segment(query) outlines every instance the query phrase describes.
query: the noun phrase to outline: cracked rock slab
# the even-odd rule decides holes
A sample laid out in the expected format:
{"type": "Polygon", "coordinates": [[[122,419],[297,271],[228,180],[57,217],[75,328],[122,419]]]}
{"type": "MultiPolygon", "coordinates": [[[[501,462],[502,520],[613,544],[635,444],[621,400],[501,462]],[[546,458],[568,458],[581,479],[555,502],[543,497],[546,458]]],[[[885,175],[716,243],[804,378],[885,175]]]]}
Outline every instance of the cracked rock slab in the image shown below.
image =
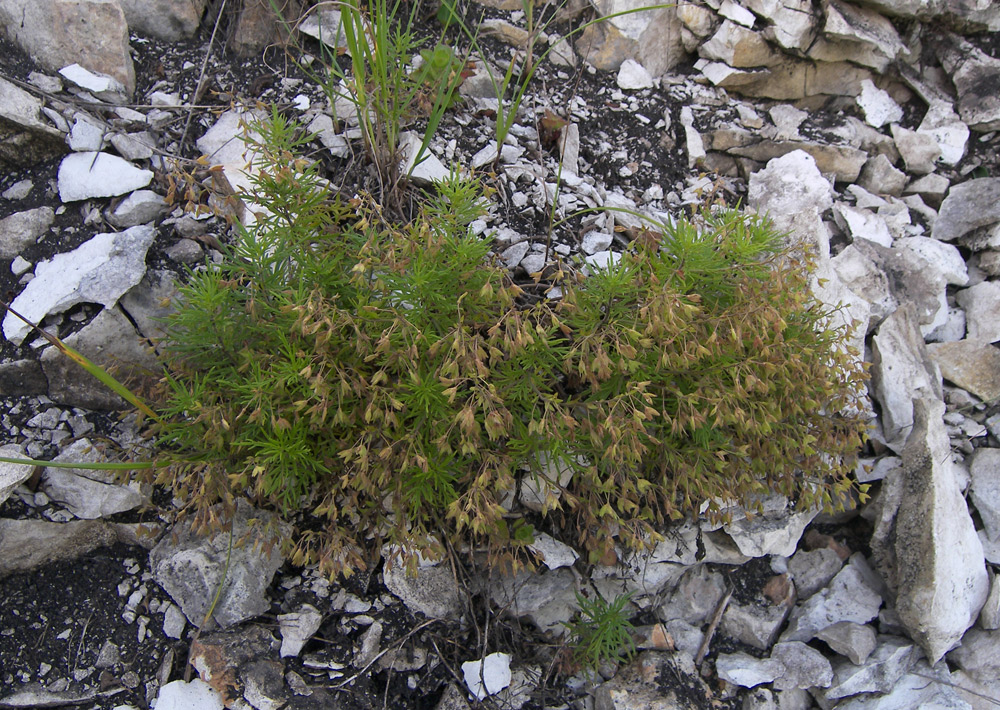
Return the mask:
{"type": "MultiPolygon", "coordinates": [[[[124,293],[140,282],[146,270],[145,256],[155,237],[155,229],[150,226],[138,226],[119,233],[98,234],[71,252],[56,255],[50,260],[39,262],[35,270],[35,276],[13,302],[12,307],[32,322],[38,323],[48,314],[62,312],[79,303],[99,303],[107,307],[113,306],[124,293]]],[[[30,331],[29,326],[8,312],[3,321],[3,335],[18,346],[30,331]]]]}
{"type": "Polygon", "coordinates": [[[914,424],[903,451],[904,490],[896,516],[895,552],[898,575],[897,611],[910,636],[921,645],[933,664],[947,652],[958,645],[967,629],[972,626],[986,600],[989,584],[983,550],[960,488],[951,454],[950,442],[942,421],[945,405],[939,400],[917,399],[913,403],[914,424]]]}
{"type": "Polygon", "coordinates": [[[286,523],[276,523],[272,514],[256,510],[244,501],[239,501],[232,523],[232,535],[225,531],[206,536],[196,534],[191,520],[185,521],[164,537],[150,553],[150,566],[155,580],[180,607],[190,622],[201,627],[221,582],[222,590],[211,617],[224,629],[265,612],[270,606],[265,592],[273,576],[284,560],[277,542],[290,532],[286,523]],[[231,542],[231,561],[226,565],[231,542]]]}

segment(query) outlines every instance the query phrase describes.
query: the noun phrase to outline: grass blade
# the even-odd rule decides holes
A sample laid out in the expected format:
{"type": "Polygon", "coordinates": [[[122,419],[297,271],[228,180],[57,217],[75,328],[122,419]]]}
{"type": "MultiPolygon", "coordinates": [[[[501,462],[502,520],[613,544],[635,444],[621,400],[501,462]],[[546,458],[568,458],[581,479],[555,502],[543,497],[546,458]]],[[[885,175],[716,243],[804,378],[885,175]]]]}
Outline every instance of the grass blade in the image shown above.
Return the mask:
{"type": "Polygon", "coordinates": [[[115,379],[102,368],[94,363],[85,356],[65,343],[57,337],[50,334],[12,308],[7,302],[0,301],[0,305],[41,335],[52,345],[117,394],[156,422],[162,422],[161,417],[157,414],[143,401],[124,385],[115,379]]]}

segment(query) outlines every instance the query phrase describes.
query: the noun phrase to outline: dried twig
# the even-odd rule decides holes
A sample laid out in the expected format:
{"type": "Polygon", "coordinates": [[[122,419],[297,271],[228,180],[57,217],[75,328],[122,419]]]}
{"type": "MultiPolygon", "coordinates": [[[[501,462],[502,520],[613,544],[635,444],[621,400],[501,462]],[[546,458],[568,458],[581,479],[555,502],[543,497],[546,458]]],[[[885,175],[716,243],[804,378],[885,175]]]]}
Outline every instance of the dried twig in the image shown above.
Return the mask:
{"type": "Polygon", "coordinates": [[[733,588],[730,586],[720,600],[712,616],[702,642],[695,657],[695,665],[700,668],[719,624],[731,598],[733,593],[733,588]]]}

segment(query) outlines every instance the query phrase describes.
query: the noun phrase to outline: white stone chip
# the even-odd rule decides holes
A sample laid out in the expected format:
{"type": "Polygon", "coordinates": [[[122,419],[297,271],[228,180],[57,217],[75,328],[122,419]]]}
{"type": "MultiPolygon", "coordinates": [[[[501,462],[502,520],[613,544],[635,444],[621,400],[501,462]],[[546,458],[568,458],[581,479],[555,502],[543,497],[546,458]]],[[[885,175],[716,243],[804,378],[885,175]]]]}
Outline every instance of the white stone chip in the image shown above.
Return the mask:
{"type": "Polygon", "coordinates": [[[752,28],[755,22],[756,18],[754,14],[744,7],[729,0],[723,0],[718,10],[720,15],[724,17],[748,28],[752,28]]]}
{"type": "Polygon", "coordinates": [[[579,557],[575,550],[545,533],[535,532],[534,541],[528,546],[542,558],[543,564],[550,569],[571,566],[579,557]]]}
{"type": "Polygon", "coordinates": [[[861,83],[861,91],[856,100],[864,115],[867,123],[876,128],[880,128],[884,125],[899,122],[903,117],[902,109],[887,92],[875,86],[871,80],[865,78],[861,83]]]}
{"type": "MultiPolygon", "coordinates": [[[[34,466],[0,462],[0,505],[4,502],[18,485],[29,478],[34,470],[34,466]]],[[[8,444],[0,448],[0,456],[8,458],[25,458],[23,448],[16,444],[8,444]]]]}
{"type": "Polygon", "coordinates": [[[468,689],[478,700],[482,700],[487,696],[496,694],[510,685],[512,677],[510,667],[511,655],[504,653],[493,653],[480,660],[469,661],[462,664],[463,675],[468,689]]]}
{"type": "Polygon", "coordinates": [[[278,615],[279,628],[282,639],[280,654],[282,658],[297,656],[305,644],[317,631],[322,621],[322,615],[313,605],[303,604],[297,612],[278,615]]]}
{"type": "Polygon", "coordinates": [[[168,683],[162,687],[156,700],[153,704],[153,710],[223,710],[224,706],[222,699],[218,692],[205,682],[196,678],[189,683],[179,680],[168,683]]]}
{"type": "Polygon", "coordinates": [[[123,94],[127,93],[125,86],[112,77],[92,72],[75,63],[60,69],[58,73],[73,84],[88,91],[96,93],[111,92],[123,94]]]}
{"type": "Polygon", "coordinates": [[[163,629],[164,635],[169,638],[180,639],[182,635],[187,622],[186,618],[183,613],[177,605],[172,603],[168,603],[164,613],[163,629]]]}
{"type": "Polygon", "coordinates": [[[67,141],[72,151],[99,151],[102,147],[105,135],[105,128],[79,115],[75,119],[67,141]]]}
{"type": "Polygon", "coordinates": [[[152,181],[153,171],[140,169],[120,157],[105,153],[88,151],[70,154],[61,162],[58,172],[58,188],[61,202],[71,202],[93,198],[118,196],[147,186],[152,181]]]}
{"type": "Polygon", "coordinates": [[[616,81],[618,86],[624,90],[638,90],[650,88],[654,87],[654,81],[648,70],[633,59],[626,59],[620,66],[616,81]]]}

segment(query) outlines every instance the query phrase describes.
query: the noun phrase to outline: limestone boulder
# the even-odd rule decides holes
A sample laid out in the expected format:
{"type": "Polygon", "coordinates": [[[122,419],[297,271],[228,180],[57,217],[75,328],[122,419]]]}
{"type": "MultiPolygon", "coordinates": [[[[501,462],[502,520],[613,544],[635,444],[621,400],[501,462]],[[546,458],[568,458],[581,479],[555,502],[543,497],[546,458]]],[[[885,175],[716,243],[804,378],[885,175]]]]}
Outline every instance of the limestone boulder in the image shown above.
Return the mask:
{"type": "Polygon", "coordinates": [[[974,130],[983,132],[1000,129],[1000,93],[996,89],[1000,80],[1000,60],[990,56],[968,42],[952,35],[951,41],[943,45],[939,53],[942,64],[955,87],[958,96],[957,109],[962,121],[974,130]]]}
{"type": "Polygon", "coordinates": [[[191,37],[199,28],[208,0],[119,0],[130,29],[137,32],[172,42],[191,37]]]}
{"type": "Polygon", "coordinates": [[[951,186],[942,204],[932,230],[932,236],[937,239],[950,242],[963,237],[973,231],[1000,222],[1000,177],[985,177],[970,180],[951,186]]]}
{"type": "Polygon", "coordinates": [[[952,463],[950,442],[941,418],[945,408],[940,400],[922,398],[913,400],[914,424],[903,451],[903,491],[895,523],[895,551],[898,585],[896,609],[911,638],[921,645],[930,661],[934,663],[960,642],[964,633],[974,623],[987,598],[989,583],[983,551],[959,484],[956,470],[952,463]]]}
{"type": "MultiPolygon", "coordinates": [[[[41,113],[43,103],[33,95],[10,82],[0,77],[0,162],[15,166],[25,167],[50,159],[67,151],[63,138],[63,133],[52,125],[41,113]]],[[[4,16],[0,13],[0,26],[4,16]]]]}
{"type": "Polygon", "coordinates": [[[201,628],[221,583],[221,592],[211,618],[224,629],[265,612],[270,606],[266,596],[266,590],[274,574],[284,561],[278,542],[290,533],[289,525],[277,522],[272,514],[257,510],[244,501],[240,501],[233,515],[231,532],[222,531],[206,536],[195,533],[193,521],[189,519],[178,525],[151,550],[149,560],[154,579],[171,597],[192,624],[201,628]]]}
{"type": "MultiPolygon", "coordinates": [[[[123,232],[98,234],[77,248],[39,263],[35,269],[35,276],[14,300],[12,307],[32,322],[40,322],[47,314],[62,312],[79,303],[99,303],[108,307],[113,306],[124,293],[140,282],[145,272],[145,256],[155,237],[155,230],[150,226],[137,226],[123,232]]],[[[22,321],[8,312],[3,321],[3,335],[17,345],[28,335],[30,328],[22,321]]]]}
{"type": "Polygon", "coordinates": [[[95,72],[113,77],[131,92],[135,90],[135,73],[129,49],[129,28],[119,0],[47,0],[43,3],[32,0],[0,0],[0,25],[6,28],[9,38],[20,46],[42,67],[53,72],[75,63],[95,72]]]}
{"type": "MultiPolygon", "coordinates": [[[[675,5],[618,15],[605,22],[592,25],[581,33],[575,43],[577,52],[597,68],[607,70],[617,70],[626,59],[633,59],[643,66],[654,77],[661,76],[680,62],[686,55],[681,38],[682,24],[675,5]]],[[[647,7],[651,4],[642,0],[591,0],[599,16],[606,16],[647,7]]]]}
{"type": "Polygon", "coordinates": [[[940,400],[941,394],[941,374],[927,353],[923,337],[920,331],[914,307],[910,304],[904,304],[882,323],[872,341],[872,391],[874,398],[881,404],[883,433],[890,447],[897,452],[901,451],[913,425],[913,396],[924,394],[940,400]]]}

